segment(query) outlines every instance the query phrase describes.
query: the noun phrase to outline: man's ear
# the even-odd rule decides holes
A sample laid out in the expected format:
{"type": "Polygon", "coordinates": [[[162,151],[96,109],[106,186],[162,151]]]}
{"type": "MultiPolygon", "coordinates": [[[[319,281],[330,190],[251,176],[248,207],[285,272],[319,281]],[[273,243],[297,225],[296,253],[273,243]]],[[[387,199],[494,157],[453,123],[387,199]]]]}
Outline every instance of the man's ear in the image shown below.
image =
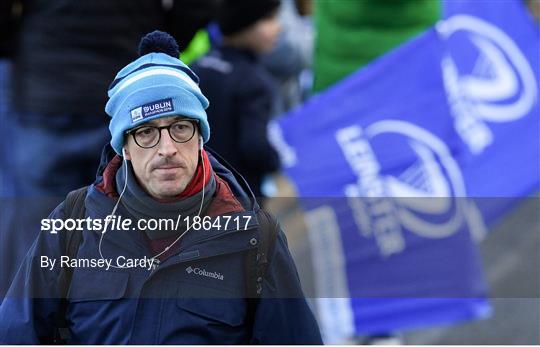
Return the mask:
{"type": "Polygon", "coordinates": [[[131,160],[131,157],[129,151],[125,145],[122,149],[124,158],[127,160],[131,160]]]}

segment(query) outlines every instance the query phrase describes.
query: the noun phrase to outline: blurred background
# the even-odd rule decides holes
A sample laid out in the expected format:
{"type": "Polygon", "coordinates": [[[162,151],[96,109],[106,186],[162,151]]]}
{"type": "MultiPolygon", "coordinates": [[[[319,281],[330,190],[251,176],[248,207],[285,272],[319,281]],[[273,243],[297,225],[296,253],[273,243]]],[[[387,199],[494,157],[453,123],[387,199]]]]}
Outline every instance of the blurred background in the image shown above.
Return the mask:
{"type": "Polygon", "coordinates": [[[208,114],[213,136],[207,145],[218,152],[245,176],[262,204],[279,218],[286,233],[306,294],[317,316],[326,344],[540,344],[540,109],[537,101],[540,70],[540,0],[249,0],[96,0],[88,2],[69,0],[0,0],[0,280],[0,301],[22,259],[39,230],[39,223],[70,191],[93,182],[103,146],[110,140],[105,106],[108,87],[118,70],[137,57],[137,46],[141,36],[158,28],[174,35],[182,51],[180,58],[198,74],[202,91],[210,99],[208,114]]]}

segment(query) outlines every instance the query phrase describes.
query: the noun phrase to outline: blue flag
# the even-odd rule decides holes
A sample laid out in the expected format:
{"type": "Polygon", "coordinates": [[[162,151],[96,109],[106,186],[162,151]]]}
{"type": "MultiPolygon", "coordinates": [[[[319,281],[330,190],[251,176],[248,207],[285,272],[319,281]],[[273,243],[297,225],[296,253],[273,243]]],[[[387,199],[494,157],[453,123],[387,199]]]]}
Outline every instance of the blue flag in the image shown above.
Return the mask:
{"type": "Polygon", "coordinates": [[[537,97],[539,33],[526,10],[517,3],[458,2],[468,10],[446,7],[448,18],[424,34],[366,67],[279,120],[272,132],[288,175],[293,180],[305,209],[313,257],[319,316],[326,342],[340,342],[339,337],[399,330],[488,316],[490,309],[474,238],[522,197],[539,188],[539,113],[537,97]],[[503,175],[492,174],[505,170],[503,175]]]}
{"type": "Polygon", "coordinates": [[[466,180],[468,196],[475,197],[488,226],[522,198],[538,190],[540,179],[540,107],[538,101],[538,82],[540,78],[540,30],[523,1],[482,2],[476,1],[445,1],[444,8],[446,19],[436,28],[445,44],[445,51],[441,64],[449,106],[455,130],[463,141],[467,150],[462,152],[460,159],[466,180]],[[494,176],[498,172],[505,174],[494,176]]]}

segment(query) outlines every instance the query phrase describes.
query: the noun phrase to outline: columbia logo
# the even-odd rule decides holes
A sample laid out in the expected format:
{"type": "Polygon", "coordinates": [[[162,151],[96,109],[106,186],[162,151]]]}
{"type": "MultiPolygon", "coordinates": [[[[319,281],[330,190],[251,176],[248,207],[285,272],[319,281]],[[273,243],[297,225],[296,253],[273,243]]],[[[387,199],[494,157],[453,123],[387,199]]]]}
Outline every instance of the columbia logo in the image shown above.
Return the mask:
{"type": "Polygon", "coordinates": [[[215,272],[209,272],[204,269],[198,268],[199,267],[192,268],[190,265],[189,267],[185,269],[188,274],[192,274],[193,273],[194,275],[207,277],[215,279],[222,281],[224,280],[224,275],[220,273],[213,271],[215,272]]]}

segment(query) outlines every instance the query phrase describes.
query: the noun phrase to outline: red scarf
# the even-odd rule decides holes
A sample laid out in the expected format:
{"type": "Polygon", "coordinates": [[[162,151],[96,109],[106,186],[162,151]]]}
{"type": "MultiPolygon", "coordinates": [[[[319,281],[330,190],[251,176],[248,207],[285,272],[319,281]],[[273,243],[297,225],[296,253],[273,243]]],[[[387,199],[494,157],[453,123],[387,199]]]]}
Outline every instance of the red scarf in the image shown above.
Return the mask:
{"type": "Polygon", "coordinates": [[[210,180],[212,172],[212,167],[206,152],[203,148],[201,151],[202,160],[204,161],[204,173],[203,170],[203,164],[199,163],[192,179],[188,184],[184,190],[178,197],[179,199],[192,196],[199,192],[203,186],[206,186],[210,180]],[[202,184],[203,178],[204,180],[204,184],[202,184]]]}

